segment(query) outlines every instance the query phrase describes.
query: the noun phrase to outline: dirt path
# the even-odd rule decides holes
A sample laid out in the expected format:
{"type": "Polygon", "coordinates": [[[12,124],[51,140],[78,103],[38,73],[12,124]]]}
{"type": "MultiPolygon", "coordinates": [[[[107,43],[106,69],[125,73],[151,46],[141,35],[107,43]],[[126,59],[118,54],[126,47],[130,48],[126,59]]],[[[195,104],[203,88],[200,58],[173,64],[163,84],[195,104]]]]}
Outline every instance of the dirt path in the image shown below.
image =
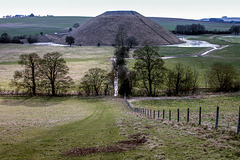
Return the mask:
{"type": "Polygon", "coordinates": [[[218,35],[213,35],[208,38],[209,39],[213,39],[218,35]]]}

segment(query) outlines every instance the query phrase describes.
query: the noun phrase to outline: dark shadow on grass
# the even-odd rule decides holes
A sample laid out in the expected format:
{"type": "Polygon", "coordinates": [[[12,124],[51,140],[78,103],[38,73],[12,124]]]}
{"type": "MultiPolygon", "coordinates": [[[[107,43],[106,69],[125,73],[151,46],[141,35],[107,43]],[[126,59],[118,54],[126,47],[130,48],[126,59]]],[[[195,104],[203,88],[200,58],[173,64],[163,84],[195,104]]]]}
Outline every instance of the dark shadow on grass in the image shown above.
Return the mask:
{"type": "Polygon", "coordinates": [[[5,101],[4,99],[0,104],[0,105],[13,106],[18,106],[35,107],[48,107],[59,104],[60,103],[69,99],[71,97],[53,97],[49,96],[39,97],[29,97],[23,96],[25,97],[4,97],[5,101]]]}

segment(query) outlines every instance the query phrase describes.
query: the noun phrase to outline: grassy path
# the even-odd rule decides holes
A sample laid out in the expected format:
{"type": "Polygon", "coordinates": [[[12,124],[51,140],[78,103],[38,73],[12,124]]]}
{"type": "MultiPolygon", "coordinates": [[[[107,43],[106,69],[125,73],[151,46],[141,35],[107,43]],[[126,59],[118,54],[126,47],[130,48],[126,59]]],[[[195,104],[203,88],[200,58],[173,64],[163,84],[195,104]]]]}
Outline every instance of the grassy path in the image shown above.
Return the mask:
{"type": "Polygon", "coordinates": [[[20,160],[57,159],[134,159],[237,159],[240,154],[238,141],[234,141],[231,136],[226,136],[219,132],[210,131],[205,134],[203,128],[195,127],[186,127],[180,123],[172,123],[155,121],[141,117],[128,111],[122,99],[100,98],[88,98],[84,99],[72,98],[50,98],[52,99],[36,98],[25,99],[19,98],[4,98],[0,97],[0,116],[9,122],[14,121],[10,118],[8,119],[10,112],[12,118],[17,120],[13,124],[9,123],[8,126],[4,126],[2,121],[0,121],[0,133],[4,133],[5,130],[9,129],[8,135],[0,135],[0,160],[16,159],[20,160]],[[67,157],[61,155],[70,149],[96,147],[114,145],[120,141],[129,140],[131,135],[137,134],[141,134],[148,140],[144,144],[120,153],[99,153],[76,157],[67,157]],[[29,113],[24,116],[26,120],[41,118],[41,112],[47,113],[51,114],[47,119],[59,118],[58,122],[48,125],[48,121],[43,121],[40,125],[25,127],[17,132],[11,131],[11,127],[21,127],[21,116],[18,115],[29,111],[29,113]],[[68,120],[61,117],[72,117],[68,120]],[[32,113],[39,112],[35,115],[32,113]],[[77,116],[72,116],[77,113],[77,116]],[[30,111],[33,112],[29,115],[30,111]],[[215,134],[210,134],[212,132],[215,134]]]}
{"type": "MultiPolygon", "coordinates": [[[[106,145],[111,143],[114,141],[120,140],[119,131],[116,125],[116,121],[114,115],[113,106],[106,101],[99,99],[94,99],[90,100],[81,100],[80,103],[89,103],[89,107],[94,104],[94,108],[91,109],[92,113],[85,118],[79,121],[69,123],[62,125],[49,128],[42,128],[38,135],[32,138],[27,138],[20,141],[16,143],[2,143],[1,146],[0,159],[65,159],[61,156],[61,152],[76,147],[86,147],[91,146],[106,145]]],[[[72,102],[76,103],[76,100],[72,100],[72,102]]]]}

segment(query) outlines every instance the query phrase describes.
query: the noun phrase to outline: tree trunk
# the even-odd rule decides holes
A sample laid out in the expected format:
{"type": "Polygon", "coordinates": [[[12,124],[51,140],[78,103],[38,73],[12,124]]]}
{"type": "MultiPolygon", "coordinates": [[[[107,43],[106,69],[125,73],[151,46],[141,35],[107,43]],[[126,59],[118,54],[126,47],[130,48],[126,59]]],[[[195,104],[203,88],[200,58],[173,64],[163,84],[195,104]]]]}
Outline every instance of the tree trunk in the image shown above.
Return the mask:
{"type": "Polygon", "coordinates": [[[52,96],[55,96],[55,86],[54,81],[51,82],[52,92],[52,96]]]}
{"type": "Polygon", "coordinates": [[[175,93],[176,95],[177,97],[179,93],[179,87],[180,77],[180,73],[178,73],[177,76],[176,89],[175,93]]]}
{"type": "Polygon", "coordinates": [[[36,88],[35,75],[35,69],[36,68],[32,67],[32,81],[33,87],[32,85],[32,90],[34,97],[36,94],[36,88]]]}

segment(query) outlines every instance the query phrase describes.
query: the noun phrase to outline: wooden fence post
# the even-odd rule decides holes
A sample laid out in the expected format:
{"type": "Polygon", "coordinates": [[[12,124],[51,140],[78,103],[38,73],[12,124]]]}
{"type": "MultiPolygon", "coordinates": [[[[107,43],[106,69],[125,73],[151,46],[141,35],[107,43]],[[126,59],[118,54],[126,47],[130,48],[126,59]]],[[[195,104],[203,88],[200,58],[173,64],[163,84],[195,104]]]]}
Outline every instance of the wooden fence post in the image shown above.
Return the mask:
{"type": "Polygon", "coordinates": [[[239,105],[239,110],[238,121],[237,130],[237,134],[239,134],[240,130],[240,107],[239,105]]]}
{"type": "Polygon", "coordinates": [[[201,106],[199,109],[199,125],[201,125],[201,106]]]}
{"type": "Polygon", "coordinates": [[[163,110],[163,120],[165,117],[165,110],[163,110]]]}
{"type": "Polygon", "coordinates": [[[179,122],[180,118],[179,108],[178,110],[177,108],[177,122],[179,122]]]}
{"type": "Polygon", "coordinates": [[[158,120],[160,116],[160,110],[158,110],[158,120]]]}
{"type": "Polygon", "coordinates": [[[169,121],[171,121],[171,110],[169,110],[169,121]]]}
{"type": "Polygon", "coordinates": [[[189,121],[189,107],[187,110],[187,124],[189,121]]]}
{"type": "Polygon", "coordinates": [[[150,108],[150,118],[152,118],[152,110],[150,108]]]}
{"type": "Polygon", "coordinates": [[[216,123],[215,128],[218,129],[218,125],[219,113],[219,107],[217,105],[216,116],[216,123]]]}
{"type": "Polygon", "coordinates": [[[153,112],[153,117],[155,120],[155,109],[153,112]]]}

